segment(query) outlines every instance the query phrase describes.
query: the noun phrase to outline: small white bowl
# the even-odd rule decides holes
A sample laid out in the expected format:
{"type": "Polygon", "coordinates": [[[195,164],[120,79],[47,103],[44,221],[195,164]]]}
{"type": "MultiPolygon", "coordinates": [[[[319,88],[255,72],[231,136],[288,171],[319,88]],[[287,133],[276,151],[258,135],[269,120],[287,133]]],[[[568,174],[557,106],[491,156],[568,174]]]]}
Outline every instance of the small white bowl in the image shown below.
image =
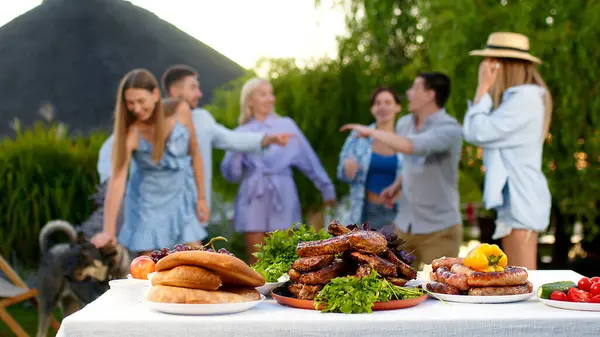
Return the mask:
{"type": "Polygon", "coordinates": [[[132,305],[143,301],[144,300],[149,289],[148,282],[144,280],[128,279],[117,279],[109,281],[110,291],[111,298],[119,305],[132,305]]]}
{"type": "Polygon", "coordinates": [[[288,281],[281,281],[283,282],[278,282],[266,283],[262,286],[258,287],[256,287],[256,290],[261,294],[265,296],[270,296],[272,291],[286,283],[288,281]]]}
{"type": "Polygon", "coordinates": [[[127,275],[127,279],[140,281],[143,282],[148,282],[150,285],[149,280],[150,282],[152,278],[156,273],[157,272],[152,272],[147,275],[147,280],[145,280],[133,278],[131,274],[129,274],[127,275]]]}

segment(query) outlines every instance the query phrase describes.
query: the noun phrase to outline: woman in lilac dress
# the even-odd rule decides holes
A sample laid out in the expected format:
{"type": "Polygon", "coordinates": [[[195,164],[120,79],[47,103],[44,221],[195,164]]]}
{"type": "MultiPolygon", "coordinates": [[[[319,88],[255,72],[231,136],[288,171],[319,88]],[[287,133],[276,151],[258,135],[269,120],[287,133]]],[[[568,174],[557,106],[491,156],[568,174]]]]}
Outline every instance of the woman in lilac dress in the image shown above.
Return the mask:
{"type": "Polygon", "coordinates": [[[221,165],[221,172],[226,180],[236,183],[241,182],[236,200],[235,223],[236,231],[245,233],[245,236],[250,263],[255,263],[253,254],[256,250],[255,244],[262,244],[266,232],[287,228],[302,220],[301,208],[292,172],[292,167],[298,168],[310,179],[321,193],[326,204],[331,205],[335,204],[335,188],[311,146],[294,121],[288,117],[281,117],[273,112],[275,99],[272,87],[268,81],[262,79],[254,78],[246,82],[241,93],[241,112],[236,132],[246,132],[285,133],[291,136],[285,149],[276,144],[259,154],[247,154],[228,151],[221,165]]]}

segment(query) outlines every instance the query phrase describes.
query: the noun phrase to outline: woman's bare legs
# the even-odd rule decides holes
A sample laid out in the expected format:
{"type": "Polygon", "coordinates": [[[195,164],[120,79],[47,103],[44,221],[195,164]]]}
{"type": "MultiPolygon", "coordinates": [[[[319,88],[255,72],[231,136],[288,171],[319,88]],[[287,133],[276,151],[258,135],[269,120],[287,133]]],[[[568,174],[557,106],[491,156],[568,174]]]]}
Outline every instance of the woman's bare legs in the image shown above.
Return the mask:
{"type": "Polygon", "coordinates": [[[257,262],[257,258],[252,254],[258,251],[255,245],[264,243],[265,233],[263,232],[248,232],[244,234],[245,238],[248,256],[249,264],[251,265],[257,262]]]}
{"type": "Polygon", "coordinates": [[[525,267],[530,270],[537,270],[537,255],[538,233],[526,230],[513,229],[511,233],[502,239],[503,250],[507,255],[509,265],[525,267]]]}

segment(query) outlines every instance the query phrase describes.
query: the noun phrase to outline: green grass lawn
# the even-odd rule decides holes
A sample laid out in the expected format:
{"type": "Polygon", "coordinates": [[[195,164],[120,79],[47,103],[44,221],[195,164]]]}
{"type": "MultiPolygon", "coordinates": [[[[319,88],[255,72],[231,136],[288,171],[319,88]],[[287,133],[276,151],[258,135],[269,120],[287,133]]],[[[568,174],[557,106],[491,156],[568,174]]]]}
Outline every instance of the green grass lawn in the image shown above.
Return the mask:
{"type": "MultiPolygon", "coordinates": [[[[21,304],[17,304],[12,306],[7,309],[8,313],[18,322],[29,335],[33,337],[36,335],[38,322],[37,321],[37,309],[32,305],[28,303],[21,304]]],[[[0,321],[0,337],[13,337],[15,336],[6,324],[0,321]]],[[[56,332],[51,328],[50,328],[47,336],[55,336],[56,332]]],[[[58,309],[55,313],[56,318],[60,323],[61,316],[58,309]]]]}

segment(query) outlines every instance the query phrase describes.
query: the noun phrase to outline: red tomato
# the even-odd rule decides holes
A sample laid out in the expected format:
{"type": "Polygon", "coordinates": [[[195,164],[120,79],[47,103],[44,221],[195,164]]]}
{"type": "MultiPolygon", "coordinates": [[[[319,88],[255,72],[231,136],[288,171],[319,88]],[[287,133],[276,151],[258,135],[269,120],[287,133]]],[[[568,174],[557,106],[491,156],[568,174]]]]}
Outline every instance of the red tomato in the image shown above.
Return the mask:
{"type": "Polygon", "coordinates": [[[590,298],[590,294],[588,292],[572,287],[571,287],[568,292],[567,296],[570,302],[589,302],[590,298]]]}
{"type": "Polygon", "coordinates": [[[591,279],[583,277],[585,278],[580,279],[578,283],[578,289],[582,290],[590,292],[589,291],[592,284],[591,279]]]}
{"type": "Polygon", "coordinates": [[[600,295],[597,295],[595,296],[590,299],[590,303],[599,303],[600,305],[600,295]]]}
{"type": "Polygon", "coordinates": [[[551,300],[560,301],[568,301],[568,299],[567,295],[563,292],[556,290],[557,291],[553,291],[550,297],[551,300]]]}
{"type": "Polygon", "coordinates": [[[598,282],[591,285],[590,290],[591,296],[595,296],[600,295],[600,282],[598,282]]]}
{"type": "Polygon", "coordinates": [[[600,277],[596,276],[591,278],[590,277],[590,281],[593,283],[597,283],[600,282],[600,277]]]}

